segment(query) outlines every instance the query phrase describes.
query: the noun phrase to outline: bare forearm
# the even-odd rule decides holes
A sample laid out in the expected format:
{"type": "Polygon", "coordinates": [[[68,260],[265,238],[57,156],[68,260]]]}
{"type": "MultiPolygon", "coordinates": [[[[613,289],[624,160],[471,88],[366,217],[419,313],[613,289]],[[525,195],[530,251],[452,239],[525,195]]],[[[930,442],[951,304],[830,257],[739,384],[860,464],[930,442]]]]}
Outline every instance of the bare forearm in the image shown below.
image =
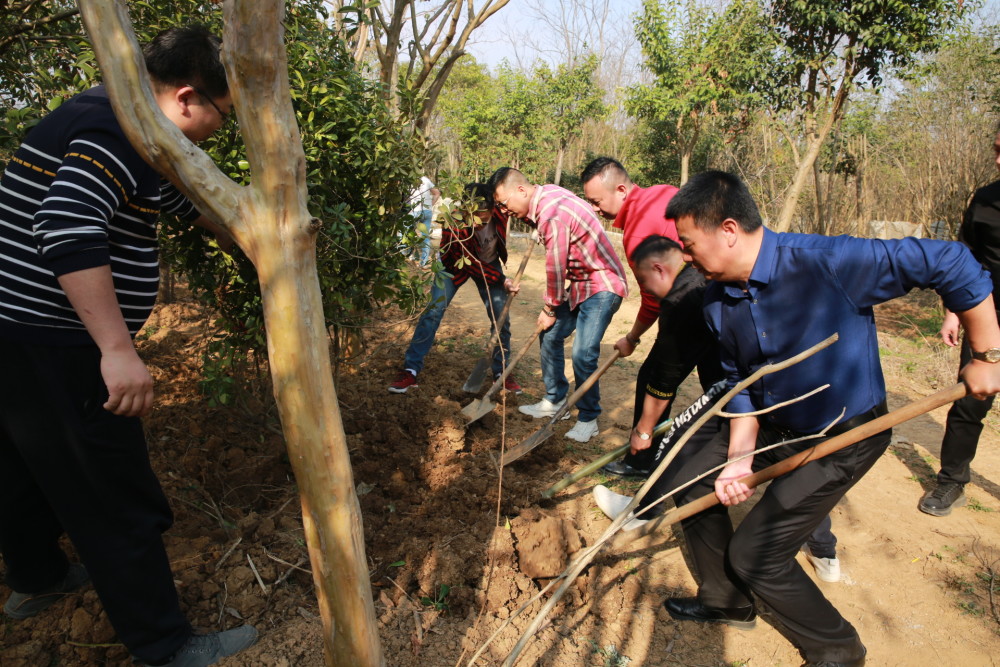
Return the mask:
{"type": "MultiPolygon", "coordinates": [[[[737,417],[730,420],[730,439],[728,453],[728,458],[731,460],[750,453],[755,450],[757,437],[759,429],[759,424],[756,417],[737,417]]],[[[753,459],[747,459],[748,462],[753,459]]]]}
{"type": "Polygon", "coordinates": [[[110,266],[106,265],[77,271],[59,276],[58,280],[67,297],[92,338],[104,354],[134,349],[131,337],[120,308],[115,291],[110,266]]]}
{"type": "Polygon", "coordinates": [[[956,314],[966,333],[966,337],[973,351],[984,351],[991,348],[1000,347],[1000,328],[998,324],[993,295],[989,295],[982,302],[970,309],[956,314]]]}
{"type": "Polygon", "coordinates": [[[647,393],[643,399],[642,413],[636,425],[636,430],[646,433],[651,433],[656,426],[659,418],[670,405],[670,399],[660,399],[652,395],[647,393]]]}

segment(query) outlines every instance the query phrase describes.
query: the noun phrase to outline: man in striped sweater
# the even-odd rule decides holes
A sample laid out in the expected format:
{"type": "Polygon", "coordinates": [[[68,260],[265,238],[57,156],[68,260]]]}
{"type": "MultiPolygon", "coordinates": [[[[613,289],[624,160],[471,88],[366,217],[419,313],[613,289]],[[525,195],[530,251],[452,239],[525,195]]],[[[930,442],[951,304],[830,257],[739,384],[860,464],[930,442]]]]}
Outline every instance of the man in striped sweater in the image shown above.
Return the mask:
{"type": "MultiPolygon", "coordinates": [[[[102,86],[73,97],[37,124],[11,159],[0,182],[0,346],[5,378],[0,384],[0,544],[11,594],[3,610],[12,619],[27,619],[92,580],[117,635],[138,662],[153,665],[209,665],[252,644],[257,632],[250,626],[198,637],[180,608],[161,534],[172,522],[172,513],[150,465],[140,418],[153,407],[152,379],[131,340],[149,316],[158,290],[157,219],[161,209],[211,228],[190,203],[140,158],[123,133],[102,86]],[[65,531],[84,564],[71,564],[57,542],[65,531]]],[[[233,106],[219,56],[220,40],[203,28],[167,29],[144,49],[158,108],[193,142],[204,140],[224,123],[233,106]]]]}
{"type": "MultiPolygon", "coordinates": [[[[544,245],[546,254],[546,292],[537,323],[543,330],[540,339],[540,359],[546,395],[539,403],[519,407],[520,411],[536,418],[551,417],[561,408],[566,399],[569,387],[564,370],[564,340],[575,332],[572,357],[576,387],[584,383],[597,368],[601,340],[614,314],[627,294],[627,285],[624,268],[591,206],[568,190],[555,185],[532,185],[519,170],[505,167],[496,171],[489,180],[498,207],[505,213],[510,213],[536,227],[544,245]]],[[[578,401],[578,421],[565,437],[587,443],[598,431],[597,417],[601,413],[599,386],[596,382],[578,401]]]]}

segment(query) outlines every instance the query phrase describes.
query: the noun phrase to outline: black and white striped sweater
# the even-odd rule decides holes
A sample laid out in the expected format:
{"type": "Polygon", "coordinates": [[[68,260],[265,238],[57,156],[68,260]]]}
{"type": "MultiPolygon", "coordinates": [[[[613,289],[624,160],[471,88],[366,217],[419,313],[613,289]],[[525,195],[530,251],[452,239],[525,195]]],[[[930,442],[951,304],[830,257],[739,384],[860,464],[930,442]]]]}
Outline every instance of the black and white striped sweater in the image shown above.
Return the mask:
{"type": "Polygon", "coordinates": [[[0,338],[59,345],[87,344],[93,342],[57,281],[57,276],[106,264],[111,267],[117,297],[127,325],[133,336],[140,330],[150,313],[158,290],[157,221],[161,209],[191,220],[199,215],[191,203],[141,159],[128,142],[113,113],[103,85],[76,96],[48,115],[34,128],[8,164],[0,183],[0,338]]]}

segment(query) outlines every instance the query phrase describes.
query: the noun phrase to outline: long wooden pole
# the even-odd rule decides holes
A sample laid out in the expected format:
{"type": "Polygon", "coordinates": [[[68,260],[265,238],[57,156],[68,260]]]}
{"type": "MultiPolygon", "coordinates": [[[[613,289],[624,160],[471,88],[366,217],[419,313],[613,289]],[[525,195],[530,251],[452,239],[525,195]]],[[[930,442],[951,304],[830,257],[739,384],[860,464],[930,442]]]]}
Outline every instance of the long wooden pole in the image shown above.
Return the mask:
{"type": "MultiPolygon", "coordinates": [[[[789,457],[741,479],[748,487],[755,488],[766,482],[833,453],[915,417],[964,397],[968,391],[965,384],[959,383],[929,396],[910,403],[905,406],[848,431],[830,438],[819,444],[789,457]]],[[[668,511],[638,528],[622,534],[622,540],[616,544],[622,544],[651,533],[662,527],[677,523],[719,503],[716,493],[709,493],[682,506],[668,511]]]]}

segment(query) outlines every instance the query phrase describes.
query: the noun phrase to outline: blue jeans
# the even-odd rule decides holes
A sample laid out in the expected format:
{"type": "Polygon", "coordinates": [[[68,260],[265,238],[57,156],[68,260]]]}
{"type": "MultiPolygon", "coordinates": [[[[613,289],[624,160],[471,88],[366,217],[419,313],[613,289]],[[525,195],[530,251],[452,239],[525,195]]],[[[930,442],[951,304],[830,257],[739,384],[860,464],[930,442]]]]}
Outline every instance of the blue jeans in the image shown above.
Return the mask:
{"type": "Polygon", "coordinates": [[[419,243],[419,264],[424,267],[429,263],[431,254],[432,238],[431,236],[433,213],[431,209],[423,209],[420,219],[418,219],[416,226],[419,243]]]}
{"type": "MultiPolygon", "coordinates": [[[[442,272],[435,276],[431,291],[430,301],[418,322],[405,356],[404,368],[417,374],[423,369],[423,360],[431,347],[445,311],[459,289],[453,283],[449,274],[442,272]]],[[[493,331],[494,318],[499,316],[504,307],[507,295],[502,285],[491,285],[470,280],[475,283],[487,311],[487,316],[491,323],[491,336],[493,331]]],[[[500,344],[494,350],[492,369],[495,377],[503,372],[504,360],[510,358],[510,330],[508,317],[500,331],[500,344]],[[501,345],[503,352],[501,356],[501,345]]],[[[500,269],[500,263],[495,261],[494,266],[500,269]]]]}
{"type": "MultiPolygon", "coordinates": [[[[572,347],[572,359],[576,388],[583,384],[597,368],[600,354],[600,343],[613,316],[621,305],[622,297],[604,290],[591,296],[571,310],[565,302],[555,309],[556,323],[540,335],[540,360],[546,392],[545,398],[554,404],[566,398],[569,386],[564,370],[565,363],[564,342],[575,330],[576,334],[572,347]]],[[[599,381],[581,397],[577,404],[580,421],[592,421],[601,413],[599,381]]]]}

